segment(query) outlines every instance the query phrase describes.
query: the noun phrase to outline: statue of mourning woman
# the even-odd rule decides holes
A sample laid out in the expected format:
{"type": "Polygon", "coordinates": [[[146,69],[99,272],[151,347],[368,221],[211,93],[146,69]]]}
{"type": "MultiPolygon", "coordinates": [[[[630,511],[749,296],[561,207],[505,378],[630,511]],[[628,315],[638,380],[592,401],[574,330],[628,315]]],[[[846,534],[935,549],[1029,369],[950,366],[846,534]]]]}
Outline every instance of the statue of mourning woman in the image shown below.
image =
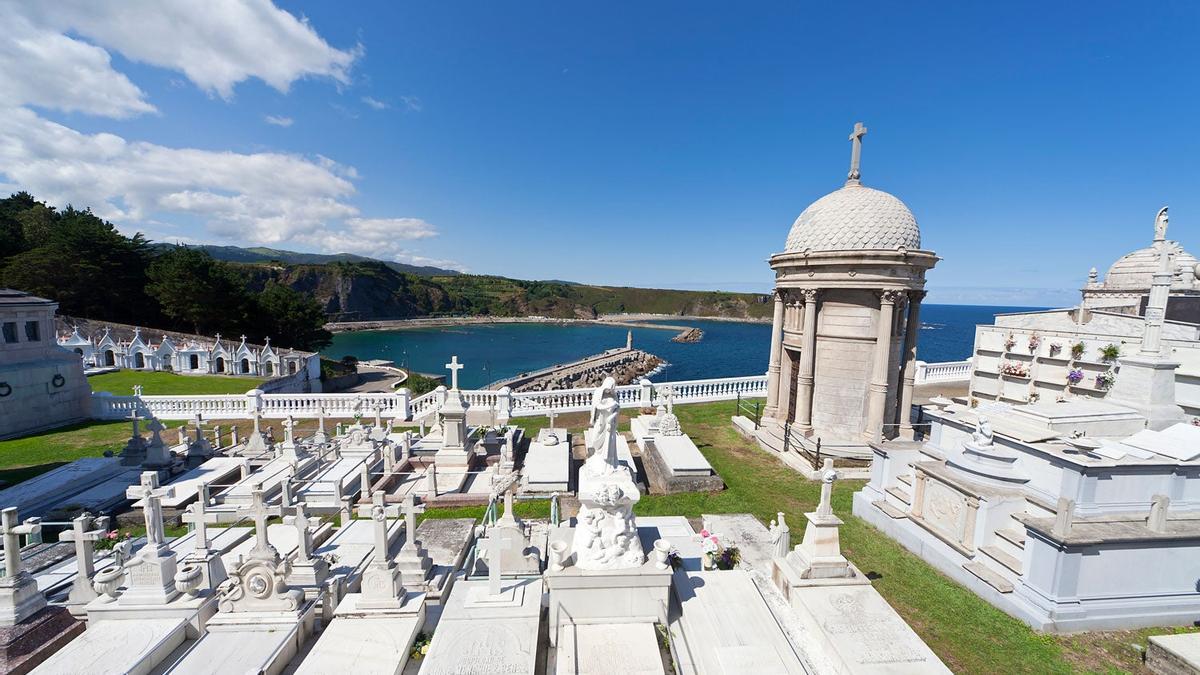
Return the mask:
{"type": "Polygon", "coordinates": [[[611,377],[607,377],[593,395],[593,404],[591,412],[592,425],[587,435],[589,455],[583,467],[587,472],[595,476],[605,476],[614,472],[617,467],[617,424],[620,407],[617,397],[615,380],[611,377]]]}
{"type": "Polygon", "coordinates": [[[985,447],[993,445],[993,431],[986,416],[982,415],[977,415],[976,429],[972,434],[972,444],[977,447],[985,447]]]}

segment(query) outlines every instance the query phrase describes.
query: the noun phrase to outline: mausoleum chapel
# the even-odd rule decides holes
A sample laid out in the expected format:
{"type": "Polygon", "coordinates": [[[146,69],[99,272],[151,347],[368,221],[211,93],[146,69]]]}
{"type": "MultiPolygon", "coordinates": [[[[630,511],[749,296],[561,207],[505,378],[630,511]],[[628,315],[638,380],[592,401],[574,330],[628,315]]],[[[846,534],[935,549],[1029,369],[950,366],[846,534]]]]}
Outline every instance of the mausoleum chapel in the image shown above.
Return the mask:
{"type": "Polygon", "coordinates": [[[865,444],[896,436],[913,437],[911,408],[925,274],[939,259],[923,247],[916,217],[895,195],[863,185],[860,169],[862,143],[868,129],[858,123],[850,137],[852,148],[850,168],[844,186],[809,205],[793,223],[783,250],[769,259],[776,276],[764,430],[759,434],[768,441],[792,434],[846,447],[845,452],[864,459],[869,453],[865,444]]]}

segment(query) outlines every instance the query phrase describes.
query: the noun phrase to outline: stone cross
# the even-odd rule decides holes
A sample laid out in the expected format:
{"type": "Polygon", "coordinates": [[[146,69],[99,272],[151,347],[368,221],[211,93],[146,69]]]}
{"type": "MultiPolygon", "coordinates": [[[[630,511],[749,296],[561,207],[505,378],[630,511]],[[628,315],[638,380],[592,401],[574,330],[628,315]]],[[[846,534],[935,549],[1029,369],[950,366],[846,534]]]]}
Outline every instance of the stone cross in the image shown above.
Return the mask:
{"type": "Polygon", "coordinates": [[[173,486],[159,487],[158,472],[154,471],[146,471],[141,474],[139,485],[131,486],[127,489],[126,496],[132,500],[143,500],[143,512],[146,529],[147,547],[164,548],[165,544],[163,525],[162,499],[174,497],[176,491],[173,486]]]}
{"type": "Polygon", "coordinates": [[[321,436],[326,436],[325,421],[325,411],[323,406],[318,406],[317,416],[318,420],[318,431],[321,436]]]}
{"type": "Polygon", "coordinates": [[[501,580],[502,576],[501,565],[502,552],[508,536],[508,531],[503,528],[492,527],[488,533],[486,557],[488,566],[488,587],[490,596],[497,596],[502,593],[501,580]]]}
{"type": "Polygon", "coordinates": [[[231,446],[237,446],[240,444],[239,431],[238,427],[234,424],[231,428],[231,446]]]}
{"type": "Polygon", "coordinates": [[[41,518],[35,518],[27,519],[24,524],[18,524],[18,511],[16,507],[9,507],[0,512],[0,530],[3,534],[6,577],[11,579],[21,573],[20,544],[20,536],[41,533],[41,518]]]}
{"type": "Polygon", "coordinates": [[[382,408],[379,404],[374,407],[374,421],[373,426],[376,430],[382,427],[382,421],[381,417],[382,413],[382,408]]]}
{"type": "Polygon", "coordinates": [[[192,422],[194,429],[194,440],[198,443],[201,439],[202,428],[203,422],[202,414],[196,413],[192,422]]]}
{"type": "Polygon", "coordinates": [[[862,139],[866,134],[868,130],[861,122],[856,122],[855,126],[848,139],[852,142],[852,153],[850,169],[848,176],[848,181],[858,181],[860,178],[860,166],[862,139]]]}
{"type": "Polygon", "coordinates": [[[208,483],[201,483],[198,489],[198,497],[196,502],[189,506],[188,510],[192,514],[195,537],[195,547],[196,555],[202,557],[207,555],[210,542],[207,536],[207,526],[206,515],[210,497],[210,489],[208,483]]]}
{"type": "Polygon", "coordinates": [[[310,563],[312,559],[313,547],[313,531],[321,522],[306,516],[306,502],[298,502],[294,508],[294,515],[284,517],[284,523],[296,527],[297,533],[298,550],[296,561],[301,564],[310,563]]]}
{"type": "Polygon", "coordinates": [[[372,494],[372,518],[375,523],[375,543],[376,557],[374,562],[383,565],[389,565],[391,561],[388,555],[388,529],[387,518],[389,514],[383,491],[372,494]]]}
{"type": "Polygon", "coordinates": [[[411,492],[406,495],[403,507],[403,511],[406,522],[406,538],[403,548],[407,550],[416,548],[416,541],[417,519],[418,514],[425,512],[426,508],[424,504],[417,505],[414,496],[411,492]]]}
{"type": "Polygon", "coordinates": [[[832,487],[834,482],[839,479],[839,474],[833,469],[833,460],[830,458],[825,458],[821,474],[822,483],[820,501],[816,513],[822,516],[828,516],[833,515],[831,500],[832,487]]]}
{"type": "Polygon", "coordinates": [[[218,425],[214,427],[213,437],[214,441],[214,447],[218,448],[222,447],[222,427],[218,425]]]}
{"type": "Polygon", "coordinates": [[[74,542],[78,572],[76,578],[77,586],[81,578],[84,586],[91,588],[90,578],[94,573],[94,546],[95,542],[107,536],[108,526],[108,517],[93,518],[90,514],[86,512],[72,520],[73,528],[62,532],[59,537],[60,541],[70,541],[74,542]]]}
{"type": "Polygon", "coordinates": [[[137,413],[137,409],[131,410],[130,414],[127,418],[132,422],[132,433],[131,440],[137,442],[141,440],[139,425],[139,420],[145,419],[137,413]]]}
{"type": "Polygon", "coordinates": [[[451,387],[452,390],[458,390],[458,371],[465,367],[464,365],[459,362],[457,357],[456,355],[452,357],[451,363],[445,364],[445,368],[450,369],[452,378],[451,387]]]}
{"type": "Polygon", "coordinates": [[[548,412],[549,422],[549,429],[555,429],[555,422],[557,415],[556,411],[552,409],[548,412]]]}
{"type": "Polygon", "coordinates": [[[285,445],[289,445],[293,444],[293,430],[295,423],[293,417],[289,414],[281,424],[283,427],[285,436],[284,441],[285,445]]]}
{"type": "Polygon", "coordinates": [[[360,466],[360,477],[361,489],[364,498],[369,499],[371,498],[372,488],[372,484],[370,476],[369,462],[365,461],[360,466]]]}
{"type": "Polygon", "coordinates": [[[251,557],[273,559],[278,556],[278,551],[269,543],[267,521],[269,517],[279,515],[279,509],[266,506],[262,484],[256,484],[252,492],[252,504],[250,508],[251,515],[255,523],[256,537],[256,543],[251,552],[251,557]]]}

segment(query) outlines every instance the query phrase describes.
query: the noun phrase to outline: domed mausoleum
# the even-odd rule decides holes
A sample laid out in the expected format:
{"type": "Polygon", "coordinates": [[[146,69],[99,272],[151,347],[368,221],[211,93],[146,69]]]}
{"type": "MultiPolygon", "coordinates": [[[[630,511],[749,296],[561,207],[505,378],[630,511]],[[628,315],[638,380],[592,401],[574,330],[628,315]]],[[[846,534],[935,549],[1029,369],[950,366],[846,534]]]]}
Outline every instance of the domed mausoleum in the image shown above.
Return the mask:
{"type": "Polygon", "coordinates": [[[920,302],[924,295],[925,273],[939,260],[932,251],[923,250],[916,217],[898,197],[861,184],[859,165],[862,139],[867,130],[859,123],[851,134],[852,150],[851,168],[844,186],[810,204],[792,224],[783,252],[772,256],[769,263],[777,275],[764,434],[795,439],[821,439],[827,452],[838,446],[860,446],[857,452],[845,450],[847,456],[871,457],[864,444],[899,435],[912,438],[911,408],[920,302]]]}
{"type": "MultiPolygon", "coordinates": [[[[1155,237],[1151,245],[1124,255],[1111,266],[1101,281],[1095,268],[1090,271],[1087,284],[1082,290],[1082,306],[1089,309],[1099,309],[1130,314],[1140,315],[1148,298],[1154,275],[1158,268],[1160,247],[1166,249],[1174,275],[1170,289],[1171,299],[1189,296],[1200,299],[1200,260],[1184,249],[1179,242],[1165,239],[1169,214],[1165,207],[1159,211],[1155,221],[1155,237]]],[[[1168,305],[1169,318],[1192,321],[1196,319],[1196,300],[1168,305]],[[1173,316],[1182,312],[1191,316],[1173,316]]]]}

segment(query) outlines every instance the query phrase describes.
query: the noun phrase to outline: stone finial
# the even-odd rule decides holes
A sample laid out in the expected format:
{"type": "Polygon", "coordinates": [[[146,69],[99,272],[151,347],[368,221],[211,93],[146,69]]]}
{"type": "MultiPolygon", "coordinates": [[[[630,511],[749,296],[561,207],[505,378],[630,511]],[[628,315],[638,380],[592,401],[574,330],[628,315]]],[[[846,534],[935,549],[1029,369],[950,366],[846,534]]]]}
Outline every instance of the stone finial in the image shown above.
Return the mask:
{"type": "Polygon", "coordinates": [[[1088,276],[1088,284],[1094,284],[1098,282],[1098,272],[1097,268],[1093,266],[1089,271],[1088,276]]]}

